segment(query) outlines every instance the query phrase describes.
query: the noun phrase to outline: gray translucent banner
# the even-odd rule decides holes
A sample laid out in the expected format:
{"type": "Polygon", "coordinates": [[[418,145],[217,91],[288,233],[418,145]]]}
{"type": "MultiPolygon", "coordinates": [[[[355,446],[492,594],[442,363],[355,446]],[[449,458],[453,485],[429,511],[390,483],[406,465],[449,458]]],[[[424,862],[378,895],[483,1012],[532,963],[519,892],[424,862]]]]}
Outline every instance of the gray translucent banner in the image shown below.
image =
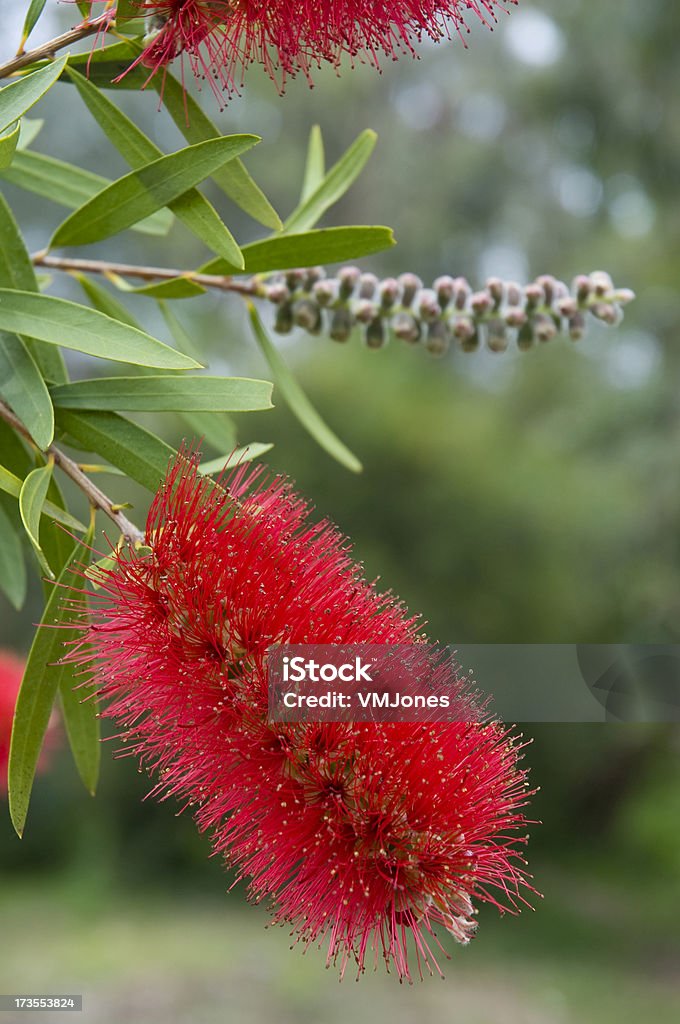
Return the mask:
{"type": "Polygon", "coordinates": [[[463,673],[469,675],[482,698],[490,697],[488,709],[491,714],[506,721],[523,722],[665,722],[680,721],[680,645],[624,644],[458,644],[448,646],[449,653],[459,664],[463,673]]]}

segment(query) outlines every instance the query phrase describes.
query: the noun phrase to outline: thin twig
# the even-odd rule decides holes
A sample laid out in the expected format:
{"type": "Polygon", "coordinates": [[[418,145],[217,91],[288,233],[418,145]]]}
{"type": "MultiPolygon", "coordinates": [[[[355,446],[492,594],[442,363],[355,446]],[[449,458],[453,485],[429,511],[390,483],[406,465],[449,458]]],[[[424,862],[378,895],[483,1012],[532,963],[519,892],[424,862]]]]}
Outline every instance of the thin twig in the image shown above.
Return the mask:
{"type": "Polygon", "coordinates": [[[147,281],[185,280],[209,289],[216,289],[256,297],[261,294],[259,281],[254,277],[244,280],[239,280],[229,275],[213,275],[175,269],[146,266],[130,265],[116,262],[51,256],[42,251],[32,255],[31,259],[35,266],[65,271],[97,274],[107,277],[113,276],[138,278],[147,281]]]}
{"type": "Polygon", "coordinates": [[[0,66],[0,79],[8,77],[25,67],[38,61],[51,59],[61,50],[80,40],[98,32],[109,18],[109,13],[105,11],[102,15],[90,21],[86,21],[62,34],[29,51],[19,54],[9,61],[0,66]]]}
{"type": "MultiPolygon", "coordinates": [[[[115,523],[128,543],[133,546],[144,541],[144,535],[89,478],[69,456],[53,444],[46,449],[44,454],[52,456],[56,465],[81,489],[93,506],[101,510],[115,523]]],[[[0,417],[30,442],[34,444],[29,432],[6,404],[0,400],[0,417]]]]}

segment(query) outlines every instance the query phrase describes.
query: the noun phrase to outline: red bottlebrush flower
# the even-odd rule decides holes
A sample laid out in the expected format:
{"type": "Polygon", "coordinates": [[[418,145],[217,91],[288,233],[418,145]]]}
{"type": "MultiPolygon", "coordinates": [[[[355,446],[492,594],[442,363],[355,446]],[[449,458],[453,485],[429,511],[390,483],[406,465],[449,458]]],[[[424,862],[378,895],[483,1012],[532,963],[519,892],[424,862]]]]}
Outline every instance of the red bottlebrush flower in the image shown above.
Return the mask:
{"type": "MultiPolygon", "coordinates": [[[[415,53],[415,45],[426,36],[436,41],[468,30],[466,15],[473,14],[487,24],[495,20],[495,10],[507,8],[503,0],[418,0],[367,2],[352,0],[317,0],[295,5],[279,0],[138,0],[139,13],[147,17],[150,38],[139,61],[154,72],[164,68],[178,55],[186,52],[195,76],[208,78],[229,94],[241,85],[246,67],[260,62],[282,89],[287,77],[303,72],[309,79],[312,68],[328,63],[338,68],[344,55],[379,66],[383,58],[395,59],[402,53],[415,53]]],[[[515,5],[519,0],[506,0],[515,5]]]]}
{"type": "MultiPolygon", "coordinates": [[[[7,773],[12,727],[16,702],[25,667],[24,659],[10,651],[0,649],[0,795],[7,793],[7,773]]],[[[50,755],[55,747],[55,741],[58,731],[56,715],[50,720],[37,770],[43,770],[48,764],[50,755]]]]}
{"type": "Polygon", "coordinates": [[[309,523],[309,508],[283,478],[261,482],[260,470],[237,469],[217,485],[199,475],[194,459],[178,459],[149,510],[145,550],[118,553],[115,568],[101,572],[93,615],[70,657],[92,664],[106,715],[118,722],[129,751],[158,778],[154,794],[180,798],[241,878],[249,878],[249,896],[272,903],[276,921],[289,923],[304,943],[328,941],[328,962],[363,964],[381,957],[404,979],[412,977],[407,955],[411,936],[418,972],[438,967],[433,948],[437,924],[465,944],[473,934],[476,899],[518,910],[527,881],[518,847],[525,842],[527,779],[518,766],[519,744],[502,725],[468,721],[444,723],[269,723],[265,653],[271,644],[411,644],[423,642],[415,621],[393,597],[379,594],[350,556],[346,542],[329,522],[309,523]]]}
{"type": "Polygon", "coordinates": [[[7,770],[12,726],[16,699],[23,675],[24,667],[24,661],[12,652],[0,650],[0,794],[5,793],[7,789],[7,770]]]}

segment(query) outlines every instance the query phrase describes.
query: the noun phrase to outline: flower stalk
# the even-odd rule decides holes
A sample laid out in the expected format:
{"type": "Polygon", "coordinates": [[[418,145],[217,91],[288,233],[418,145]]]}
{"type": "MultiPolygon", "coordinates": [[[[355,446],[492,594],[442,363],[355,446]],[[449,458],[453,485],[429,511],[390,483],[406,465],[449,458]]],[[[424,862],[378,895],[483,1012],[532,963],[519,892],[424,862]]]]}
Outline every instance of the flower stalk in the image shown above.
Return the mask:
{"type": "Polygon", "coordinates": [[[465,277],[439,276],[428,289],[414,273],[383,279],[348,265],[329,275],[323,267],[296,269],[273,275],[244,278],[98,260],[67,258],[40,252],[31,256],[35,266],[75,273],[89,273],[111,278],[135,278],[148,282],[185,279],[203,287],[267,301],[275,307],[274,329],[283,335],[298,327],[313,335],[324,335],[343,343],[357,330],[369,348],[382,348],[391,336],[422,347],[433,356],[443,356],[454,344],[466,353],[485,345],[491,352],[504,352],[513,340],[521,352],[561,335],[576,341],[584,337],[590,320],[616,326],[622,318],[624,307],[636,297],[630,289],[616,288],[609,274],[599,271],[576,277],[570,286],[552,276],[543,275],[526,285],[491,277],[482,289],[475,292],[465,277]]]}
{"type": "MultiPolygon", "coordinates": [[[[42,454],[53,457],[55,463],[79,488],[86,495],[91,506],[102,511],[114,522],[129,545],[134,546],[142,543],[144,535],[124,514],[112,501],[83,471],[78,464],[53,443],[42,454]]],[[[31,435],[13,412],[4,402],[0,400],[0,417],[33,445],[31,435]]]]}

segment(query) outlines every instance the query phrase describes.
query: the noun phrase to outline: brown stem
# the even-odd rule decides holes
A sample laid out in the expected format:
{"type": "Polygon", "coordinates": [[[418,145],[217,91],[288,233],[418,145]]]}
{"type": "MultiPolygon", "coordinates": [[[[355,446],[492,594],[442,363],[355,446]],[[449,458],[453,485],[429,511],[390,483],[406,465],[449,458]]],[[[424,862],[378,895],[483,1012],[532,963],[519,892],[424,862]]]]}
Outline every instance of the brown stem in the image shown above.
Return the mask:
{"type": "MultiPolygon", "coordinates": [[[[80,488],[94,507],[100,509],[115,523],[128,543],[133,546],[144,541],[144,535],[111,501],[85,474],[73,460],[53,444],[46,449],[45,454],[52,456],[56,465],[80,488]]],[[[4,402],[0,401],[0,418],[4,419],[14,429],[33,444],[30,434],[21,422],[4,402]]]]}
{"type": "Polygon", "coordinates": [[[48,60],[53,58],[57,52],[80,40],[98,32],[109,18],[108,11],[90,21],[86,21],[36,48],[17,55],[11,60],[0,66],[0,79],[8,77],[25,67],[41,60],[48,60]]]}
{"type": "Polygon", "coordinates": [[[32,255],[32,262],[36,266],[71,272],[93,273],[105,276],[116,275],[122,277],[132,277],[151,282],[177,279],[190,281],[205,288],[222,290],[255,297],[260,294],[260,287],[256,279],[239,280],[229,275],[213,275],[167,268],[131,265],[107,261],[50,256],[42,251],[32,255]]]}

